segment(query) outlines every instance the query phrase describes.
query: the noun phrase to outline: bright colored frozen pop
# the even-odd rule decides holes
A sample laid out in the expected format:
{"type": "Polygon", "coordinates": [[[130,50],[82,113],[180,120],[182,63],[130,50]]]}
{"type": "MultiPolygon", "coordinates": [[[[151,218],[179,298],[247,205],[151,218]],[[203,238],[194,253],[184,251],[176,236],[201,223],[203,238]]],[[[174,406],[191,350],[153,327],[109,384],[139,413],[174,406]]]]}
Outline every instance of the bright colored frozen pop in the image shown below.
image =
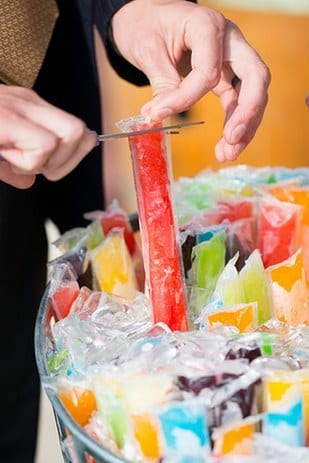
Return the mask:
{"type": "MultiPolygon", "coordinates": [[[[162,131],[140,135],[136,135],[129,137],[130,148],[132,157],[135,184],[136,190],[146,278],[146,283],[149,293],[154,322],[164,322],[173,330],[187,330],[188,326],[186,314],[186,299],[183,281],[178,234],[171,196],[170,174],[165,136],[162,131]]],[[[148,123],[144,117],[137,116],[117,124],[124,131],[140,130],[158,126],[162,123],[148,123]]]]}

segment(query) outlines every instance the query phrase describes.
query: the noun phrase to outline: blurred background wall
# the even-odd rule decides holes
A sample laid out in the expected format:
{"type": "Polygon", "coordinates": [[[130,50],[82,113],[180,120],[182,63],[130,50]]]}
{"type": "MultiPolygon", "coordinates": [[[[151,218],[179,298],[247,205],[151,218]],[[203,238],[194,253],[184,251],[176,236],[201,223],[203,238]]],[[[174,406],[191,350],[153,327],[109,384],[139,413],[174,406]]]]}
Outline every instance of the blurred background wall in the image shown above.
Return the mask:
{"type": "MultiPolygon", "coordinates": [[[[258,51],[272,71],[272,81],[269,94],[269,101],[263,122],[254,139],[236,163],[256,165],[283,165],[292,167],[309,164],[309,112],[304,103],[305,97],[309,90],[309,0],[216,0],[203,3],[218,9],[241,28],[247,39],[258,51]]],[[[205,120],[206,124],[202,127],[191,129],[184,129],[180,135],[171,136],[172,165],[175,178],[186,175],[190,176],[208,167],[217,168],[221,165],[214,159],[214,147],[222,132],[223,114],[218,100],[213,94],[208,94],[185,114],[186,120],[205,120]]],[[[106,132],[115,130],[114,123],[120,119],[139,113],[140,107],[152,95],[149,88],[141,89],[127,83],[119,78],[107,63],[102,46],[98,45],[98,57],[102,74],[105,123],[104,128],[106,132]]],[[[117,197],[123,207],[129,211],[135,209],[135,195],[132,180],[131,164],[127,141],[123,140],[105,143],[105,170],[108,200],[117,197]]],[[[174,121],[183,120],[178,117],[174,121]]]]}

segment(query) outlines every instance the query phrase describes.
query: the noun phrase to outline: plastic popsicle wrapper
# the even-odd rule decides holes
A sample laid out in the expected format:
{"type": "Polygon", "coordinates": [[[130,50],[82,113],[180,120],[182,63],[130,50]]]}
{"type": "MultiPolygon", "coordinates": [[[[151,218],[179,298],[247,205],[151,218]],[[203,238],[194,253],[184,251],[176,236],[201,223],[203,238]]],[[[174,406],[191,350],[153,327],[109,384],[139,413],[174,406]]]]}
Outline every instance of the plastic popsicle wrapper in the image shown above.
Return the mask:
{"type": "Polygon", "coordinates": [[[278,199],[282,201],[286,201],[303,207],[303,214],[301,222],[301,226],[299,240],[300,240],[299,245],[302,249],[307,281],[309,282],[309,212],[309,186],[305,187],[306,186],[300,187],[295,180],[288,182],[279,184],[268,188],[268,192],[270,193],[278,199]]]}
{"type": "Polygon", "coordinates": [[[93,391],[89,388],[77,386],[78,385],[72,385],[64,387],[59,390],[58,395],[60,399],[64,405],[71,415],[76,421],[80,426],[85,426],[89,421],[94,412],[97,410],[96,400],[93,391]]]}
{"type": "Polygon", "coordinates": [[[129,378],[124,384],[124,396],[130,417],[130,421],[132,426],[132,432],[139,445],[142,454],[147,458],[159,459],[162,454],[160,442],[159,430],[160,426],[157,417],[153,411],[155,407],[162,405],[169,401],[169,395],[172,391],[173,386],[172,381],[172,376],[157,374],[159,375],[146,375],[142,377],[129,378]]]}
{"type": "Polygon", "coordinates": [[[270,295],[269,283],[266,274],[260,254],[256,249],[250,256],[246,262],[245,266],[242,269],[239,274],[239,278],[242,283],[245,296],[245,302],[258,302],[258,325],[262,324],[269,320],[272,316],[272,305],[270,295]]]}
{"type": "Polygon", "coordinates": [[[309,324],[309,297],[304,268],[302,253],[300,249],[298,252],[288,259],[276,265],[268,267],[267,271],[272,287],[272,295],[275,313],[278,319],[293,326],[301,324],[309,324]]]}
{"type": "Polygon", "coordinates": [[[255,248],[254,227],[254,219],[241,219],[231,223],[229,223],[226,228],[226,263],[238,252],[238,258],[236,264],[237,269],[240,270],[244,266],[246,261],[255,248]]]}
{"type": "Polygon", "coordinates": [[[303,207],[291,203],[279,201],[270,196],[262,199],[259,207],[258,220],[258,228],[257,247],[261,252],[263,263],[265,267],[276,264],[288,258],[296,252],[299,244],[300,229],[303,211],[303,207]]]}
{"type": "Polygon", "coordinates": [[[173,402],[158,410],[157,411],[159,417],[163,438],[165,454],[168,461],[172,461],[176,463],[185,463],[189,462],[200,463],[207,461],[207,455],[210,451],[210,439],[207,424],[207,415],[205,405],[197,399],[180,402],[173,402]]]}
{"type": "Polygon", "coordinates": [[[94,273],[100,290],[123,297],[132,298],[137,290],[138,286],[132,260],[124,240],[124,233],[122,229],[118,229],[109,232],[102,244],[90,252],[90,257],[92,264],[94,273]]]}
{"type": "Polygon", "coordinates": [[[77,276],[71,264],[65,263],[61,263],[56,265],[50,284],[48,299],[58,320],[65,318],[69,314],[72,304],[79,295],[80,289],[76,279],[77,276]]]}
{"type": "Polygon", "coordinates": [[[300,236],[300,246],[303,252],[303,256],[306,278],[309,287],[309,186],[301,188],[290,191],[293,196],[293,202],[303,207],[304,208],[302,221],[301,225],[300,236]]]}
{"type": "MultiPolygon", "coordinates": [[[[173,209],[171,193],[171,179],[166,138],[162,130],[158,132],[131,136],[129,142],[132,159],[140,225],[147,289],[149,294],[154,322],[164,322],[173,330],[188,330],[186,307],[186,300],[181,259],[178,227],[173,209]]],[[[142,116],[136,116],[117,123],[118,127],[125,132],[163,126],[161,122],[150,122],[142,116]]]]}
{"type": "Polygon", "coordinates": [[[124,239],[132,260],[138,284],[138,289],[144,292],[145,278],[143,260],[141,251],[134,234],[128,215],[120,207],[117,201],[115,199],[105,211],[96,211],[85,214],[85,218],[88,219],[93,220],[92,224],[97,223],[100,225],[101,232],[105,237],[112,230],[116,228],[123,230],[124,235],[124,239]]]}
{"type": "Polygon", "coordinates": [[[219,213],[218,217],[219,223],[225,220],[232,222],[243,219],[248,219],[253,217],[254,207],[254,202],[250,199],[242,199],[244,200],[220,201],[220,200],[216,202],[216,208],[218,208],[219,213]]]}
{"type": "Polygon", "coordinates": [[[216,328],[222,325],[232,326],[236,327],[239,331],[241,333],[253,331],[256,327],[257,323],[257,305],[254,301],[253,303],[242,304],[238,304],[231,307],[227,307],[220,309],[214,313],[210,313],[205,316],[206,320],[207,327],[211,329],[216,328]]]}
{"type": "Polygon", "coordinates": [[[94,390],[99,413],[108,424],[111,430],[112,436],[119,449],[123,449],[127,440],[131,438],[131,431],[128,413],[123,395],[123,389],[121,385],[121,378],[111,375],[107,377],[99,377],[95,379],[94,390]]]}
{"type": "Polygon", "coordinates": [[[254,435],[259,426],[261,418],[260,414],[255,416],[250,417],[216,429],[213,436],[214,446],[213,453],[219,456],[232,455],[239,456],[252,455],[255,453],[254,444],[254,435]]]}
{"type": "Polygon", "coordinates": [[[300,383],[294,371],[286,370],[276,370],[268,373],[264,380],[264,397],[265,415],[263,419],[263,433],[272,438],[292,447],[300,447],[304,445],[304,402],[300,383]]]}
{"type": "Polygon", "coordinates": [[[309,369],[305,368],[294,373],[300,383],[301,390],[303,398],[304,416],[304,426],[305,440],[305,444],[308,448],[309,446],[309,369]]]}
{"type": "Polygon", "coordinates": [[[222,272],[219,276],[217,281],[215,290],[214,294],[210,303],[214,305],[216,304],[222,307],[226,307],[246,302],[244,290],[242,283],[239,278],[239,275],[237,270],[236,265],[239,255],[237,252],[236,254],[226,265],[222,272]]]}
{"type": "Polygon", "coordinates": [[[199,315],[211,297],[215,289],[218,278],[224,268],[225,262],[225,233],[224,230],[218,232],[209,240],[200,243],[193,248],[192,255],[192,288],[190,294],[190,301],[189,305],[190,309],[195,315],[199,315]]]}

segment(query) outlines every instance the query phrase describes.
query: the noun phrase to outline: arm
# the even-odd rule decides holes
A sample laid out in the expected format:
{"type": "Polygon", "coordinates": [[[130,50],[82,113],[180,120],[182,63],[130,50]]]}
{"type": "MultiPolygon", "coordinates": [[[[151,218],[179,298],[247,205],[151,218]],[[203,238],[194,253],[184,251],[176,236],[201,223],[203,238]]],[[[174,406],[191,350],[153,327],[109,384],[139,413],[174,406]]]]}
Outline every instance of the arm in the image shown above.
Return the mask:
{"type": "Polygon", "coordinates": [[[270,72],[255,50],[251,47],[235,24],[225,18],[218,12],[205,6],[200,6],[184,0],[134,0],[121,7],[115,14],[112,21],[114,40],[121,55],[149,78],[153,92],[153,99],[142,108],[142,112],[149,115],[154,119],[160,119],[186,110],[211,90],[219,97],[226,115],[223,133],[217,144],[215,152],[218,160],[234,160],[252,139],[262,119],[267,101],[267,92],[270,81],[270,72]],[[232,84],[235,75],[239,78],[237,86],[232,84]]]}

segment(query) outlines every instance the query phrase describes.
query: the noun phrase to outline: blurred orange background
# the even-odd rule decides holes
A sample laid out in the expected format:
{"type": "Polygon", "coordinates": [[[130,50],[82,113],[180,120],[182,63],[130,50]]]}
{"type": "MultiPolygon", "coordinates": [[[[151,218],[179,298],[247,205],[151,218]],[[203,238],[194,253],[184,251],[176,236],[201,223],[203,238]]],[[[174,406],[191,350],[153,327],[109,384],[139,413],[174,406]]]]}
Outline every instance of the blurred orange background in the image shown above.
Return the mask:
{"type": "MultiPolygon", "coordinates": [[[[281,165],[292,167],[309,165],[309,111],[305,105],[305,98],[309,90],[309,15],[296,15],[274,12],[265,12],[220,6],[213,2],[207,2],[207,6],[213,6],[238,25],[251,45],[257,50],[272,71],[272,81],[269,93],[269,102],[261,125],[254,139],[236,162],[240,164],[248,164],[256,166],[281,165]]],[[[214,147],[221,134],[224,115],[217,98],[212,94],[208,94],[203,99],[190,109],[186,115],[186,120],[205,120],[205,126],[183,129],[180,134],[171,137],[172,162],[174,177],[191,176],[204,169],[223,167],[214,158],[214,147]]],[[[115,121],[139,113],[141,107],[151,96],[150,88],[138,88],[120,79],[111,68],[104,55],[103,47],[99,43],[98,54],[102,76],[102,98],[104,102],[104,132],[115,131],[115,121]]],[[[107,196],[108,202],[116,196],[124,208],[129,212],[136,207],[132,176],[130,156],[127,139],[105,143],[105,172],[107,196]]],[[[172,121],[184,120],[179,117],[172,121]]]]}

